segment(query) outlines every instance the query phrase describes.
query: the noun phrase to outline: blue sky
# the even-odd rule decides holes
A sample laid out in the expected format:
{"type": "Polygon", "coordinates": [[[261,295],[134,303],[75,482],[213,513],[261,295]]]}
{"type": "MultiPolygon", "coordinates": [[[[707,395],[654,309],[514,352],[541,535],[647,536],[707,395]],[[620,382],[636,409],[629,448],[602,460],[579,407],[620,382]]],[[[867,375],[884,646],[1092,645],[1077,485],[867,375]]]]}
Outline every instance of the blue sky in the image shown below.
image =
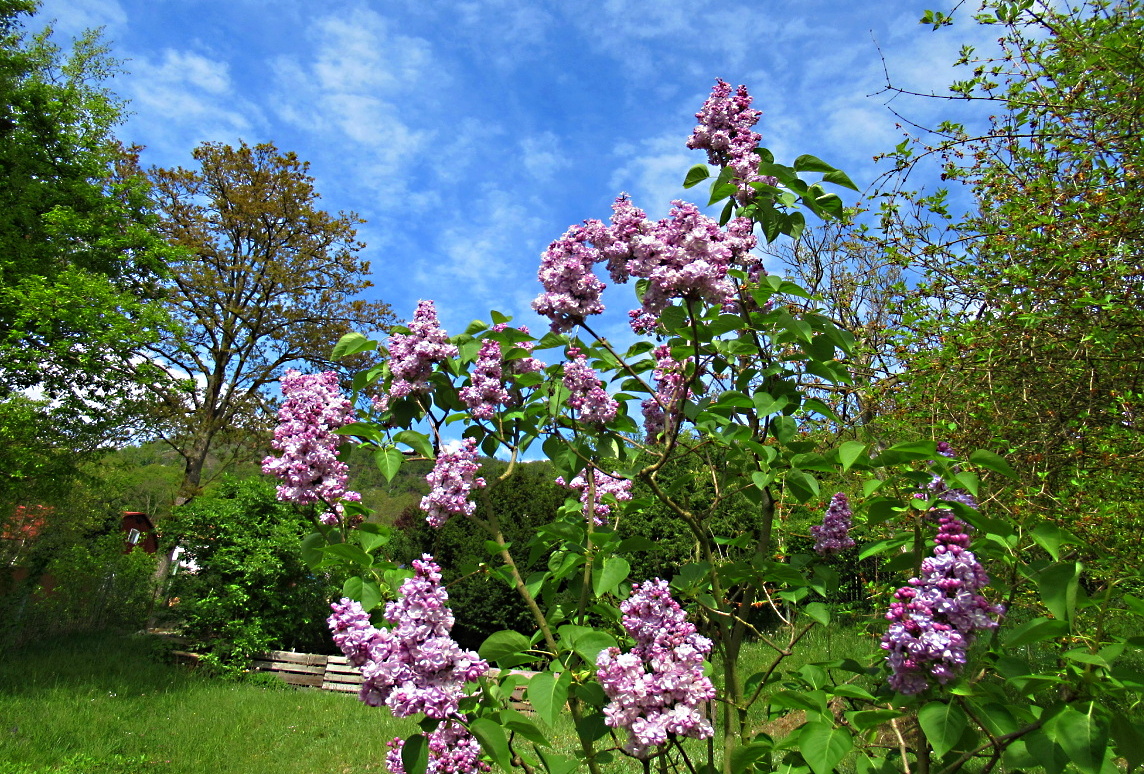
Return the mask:
{"type": "MultiPolygon", "coordinates": [[[[163,166],[190,165],[190,150],[201,141],[273,143],[307,161],[328,209],[355,211],[368,221],[360,230],[375,277],[371,295],[390,302],[401,319],[411,315],[418,299],[435,298],[444,325],[452,333],[496,307],[542,333],[546,326],[528,307],[540,290],[535,277],[540,252],[575,222],[609,216],[611,201],[623,190],[653,217],[664,216],[672,199],[706,197],[680,188],[684,173],[705,156],[684,147],[696,113],[717,77],[747,85],[764,117],[756,128],[781,163],[810,152],[845,170],[863,188],[882,171],[871,159],[902,140],[884,93],[883,60],[895,83],[917,91],[942,93],[958,74],[951,66],[962,43],[988,45],[988,32],[967,20],[936,33],[916,21],[937,0],[740,0],[620,0],[541,2],[518,0],[397,0],[347,3],[283,0],[45,0],[41,19],[54,19],[61,36],[100,26],[128,72],[110,84],[133,111],[119,138],[147,146],[143,162],[163,166]]],[[[897,98],[892,107],[922,124],[948,115],[950,102],[897,98]]],[[[630,289],[610,289],[604,301],[619,312],[632,306],[630,289]]],[[[624,336],[623,315],[614,315],[604,327],[611,335],[624,336]]]]}

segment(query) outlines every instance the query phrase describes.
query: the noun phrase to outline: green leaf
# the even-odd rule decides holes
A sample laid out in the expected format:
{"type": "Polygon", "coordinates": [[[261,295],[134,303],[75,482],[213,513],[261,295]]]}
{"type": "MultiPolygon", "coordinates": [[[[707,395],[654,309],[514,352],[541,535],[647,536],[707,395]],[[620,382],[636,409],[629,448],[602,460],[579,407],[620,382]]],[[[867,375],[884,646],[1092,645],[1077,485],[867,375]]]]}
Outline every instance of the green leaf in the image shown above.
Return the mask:
{"type": "Polygon", "coordinates": [[[815,774],[830,774],[852,748],[852,737],[847,729],[823,722],[810,722],[803,726],[798,737],[800,749],[804,758],[815,774]]]}
{"type": "Polygon", "coordinates": [[[359,576],[355,576],[347,579],[343,585],[342,596],[356,600],[361,603],[362,608],[367,612],[376,607],[383,600],[380,588],[376,581],[367,580],[359,576]]]}
{"type": "Polygon", "coordinates": [[[594,666],[599,653],[606,649],[617,645],[615,638],[606,632],[597,630],[592,630],[575,637],[573,644],[573,650],[581,656],[586,663],[594,666]]]}
{"type": "Polygon", "coordinates": [[[427,459],[434,459],[433,446],[429,439],[425,434],[410,430],[406,430],[396,433],[393,437],[394,441],[405,444],[427,459]]]}
{"type": "Polygon", "coordinates": [[[516,733],[537,744],[548,746],[550,743],[543,733],[532,720],[520,712],[512,709],[500,710],[500,719],[505,728],[516,733]]]}
{"type": "Polygon", "coordinates": [[[832,166],[812,155],[804,154],[796,158],[793,165],[793,169],[797,172],[815,172],[828,173],[838,171],[832,166]]]}
{"type": "Polygon", "coordinates": [[[1073,538],[1068,532],[1059,527],[1048,522],[1044,522],[1036,526],[1031,533],[1035,542],[1048,552],[1055,562],[1060,560],[1059,549],[1062,544],[1072,542],[1073,538]]]}
{"type": "Polygon", "coordinates": [[[316,532],[310,534],[304,538],[301,544],[301,557],[308,567],[312,569],[316,568],[321,562],[324,556],[320,548],[326,545],[326,538],[322,533],[316,532]]]}
{"type": "Polygon", "coordinates": [[[404,461],[404,456],[400,451],[393,447],[386,447],[375,452],[375,461],[380,471],[385,477],[388,482],[392,482],[393,479],[399,471],[404,461]]]}
{"type": "Polygon", "coordinates": [[[942,757],[955,746],[968,725],[968,717],[958,704],[951,702],[947,703],[935,701],[927,704],[918,711],[918,722],[938,758],[942,757]]]}
{"type": "Polygon", "coordinates": [[[530,679],[526,692],[526,697],[537,714],[548,726],[555,727],[563,713],[572,679],[570,672],[564,672],[558,675],[551,672],[540,672],[530,679]]]}
{"type": "Polygon", "coordinates": [[[706,165],[701,164],[697,164],[690,169],[686,175],[683,185],[684,188],[691,188],[710,177],[710,172],[706,165]]]}
{"type": "Polygon", "coordinates": [[[973,464],[986,469],[997,473],[1013,480],[1017,480],[1017,474],[1005,459],[994,453],[984,450],[975,450],[969,457],[969,461],[973,464]]]}
{"type": "Polygon", "coordinates": [[[783,478],[786,486],[799,502],[804,503],[819,496],[820,491],[817,479],[801,470],[789,470],[783,478]]]}
{"type": "Polygon", "coordinates": [[[757,741],[735,748],[730,754],[731,766],[731,772],[747,772],[755,761],[769,754],[775,748],[772,741],[757,741]]]}
{"type": "Polygon", "coordinates": [[[1130,774],[1144,763],[1144,732],[1128,717],[1123,713],[1114,713],[1111,722],[1111,735],[1117,753],[1126,760],[1128,774],[1130,774]]]}
{"type": "Polygon", "coordinates": [[[1069,632],[1069,624],[1064,620],[1039,617],[1025,623],[1008,633],[1005,640],[1006,647],[1012,648],[1031,643],[1049,640],[1064,636],[1069,632]]]}
{"type": "Polygon", "coordinates": [[[579,762],[574,758],[561,754],[555,753],[541,749],[535,750],[548,774],[571,774],[579,767],[579,762]]]}
{"type": "Polygon", "coordinates": [[[372,557],[359,547],[355,545],[344,543],[336,543],[336,544],[325,546],[318,549],[328,556],[334,556],[348,561],[355,566],[366,568],[373,565],[372,557]]]}
{"type": "Polygon", "coordinates": [[[603,569],[593,574],[593,590],[596,596],[600,597],[607,593],[615,593],[617,588],[630,574],[631,567],[627,560],[620,556],[610,556],[603,561],[603,569]]]}
{"type": "Polygon", "coordinates": [[[508,774],[514,774],[512,767],[511,758],[507,738],[503,729],[499,724],[488,718],[480,717],[473,720],[469,725],[469,730],[478,741],[483,751],[487,754],[508,774]]]}
{"type": "Polygon", "coordinates": [[[1097,714],[1098,706],[1094,701],[1081,705],[1082,711],[1066,706],[1059,714],[1047,721],[1044,727],[1047,736],[1061,746],[1073,764],[1085,774],[1098,774],[1102,768],[1108,741],[1108,729],[1097,714]]]}
{"type": "Polygon", "coordinates": [[[1056,618],[1072,624],[1074,618],[1080,577],[1082,566],[1079,562],[1062,562],[1051,566],[1040,573],[1037,580],[1043,602],[1056,618]]]}
{"type": "Polygon", "coordinates": [[[828,625],[830,621],[830,613],[825,604],[818,602],[814,602],[806,605],[803,612],[813,620],[823,625],[828,625]]]}
{"type": "Polygon", "coordinates": [[[835,170],[824,174],[822,181],[827,182],[837,185],[848,188],[855,191],[861,191],[848,176],[840,170],[835,170]]]}
{"type": "Polygon", "coordinates": [[[897,710],[887,709],[880,710],[871,710],[850,712],[846,713],[846,718],[857,730],[862,731],[878,727],[892,720],[902,716],[903,713],[897,710]]]}
{"type": "Polygon", "coordinates": [[[428,741],[425,735],[416,732],[405,739],[401,753],[402,765],[406,774],[424,774],[427,768],[428,758],[428,741]]]}
{"type": "MultiPolygon", "coordinates": [[[[494,633],[485,639],[478,649],[478,655],[488,661],[500,662],[504,659],[518,661],[510,666],[520,665],[518,660],[512,657],[517,657],[530,649],[530,642],[528,638],[518,632],[509,630],[502,630],[494,633]]],[[[502,663],[501,666],[509,666],[502,663]]]]}
{"type": "Polygon", "coordinates": [[[848,471],[853,464],[859,459],[865,456],[869,445],[854,441],[849,441],[840,446],[838,450],[839,461],[842,465],[844,471],[848,471]]]}
{"type": "Polygon", "coordinates": [[[377,348],[378,342],[369,339],[361,333],[355,332],[351,332],[342,336],[334,346],[331,353],[330,359],[335,360],[365,351],[373,350],[377,348]]]}

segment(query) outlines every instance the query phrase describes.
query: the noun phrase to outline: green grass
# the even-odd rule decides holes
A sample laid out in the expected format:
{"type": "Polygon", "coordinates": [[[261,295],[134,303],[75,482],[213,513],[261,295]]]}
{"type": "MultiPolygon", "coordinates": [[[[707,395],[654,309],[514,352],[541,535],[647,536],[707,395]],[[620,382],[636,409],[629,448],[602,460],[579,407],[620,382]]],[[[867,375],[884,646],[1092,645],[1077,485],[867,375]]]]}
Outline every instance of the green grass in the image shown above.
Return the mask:
{"type": "Polygon", "coordinates": [[[413,732],[415,723],[363,705],[354,696],[313,690],[278,689],[210,679],[179,667],[162,664],[151,657],[152,646],[146,639],[96,635],[49,642],[8,652],[0,662],[0,774],[155,772],[159,774],[354,774],[383,771],[387,740],[413,732]]]}

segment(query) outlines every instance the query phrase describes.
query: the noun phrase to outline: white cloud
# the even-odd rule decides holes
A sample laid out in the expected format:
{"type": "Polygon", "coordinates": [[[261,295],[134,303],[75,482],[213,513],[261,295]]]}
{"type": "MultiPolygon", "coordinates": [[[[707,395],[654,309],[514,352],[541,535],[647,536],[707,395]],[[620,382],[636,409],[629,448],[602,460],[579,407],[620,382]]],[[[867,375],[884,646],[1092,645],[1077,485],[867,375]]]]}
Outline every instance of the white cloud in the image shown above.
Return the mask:
{"type": "Polygon", "coordinates": [[[520,142],[521,161],[525,169],[533,178],[543,181],[549,180],[558,172],[571,166],[571,161],[561,148],[560,138],[552,132],[545,132],[539,135],[523,137],[520,142]]]}
{"type": "Polygon", "coordinates": [[[185,158],[190,148],[204,141],[236,142],[263,124],[263,116],[258,106],[236,95],[228,64],[195,52],[166,49],[155,58],[137,57],[131,61],[131,76],[125,80],[132,114],[128,127],[133,140],[142,141],[162,158],[185,158]]]}
{"type": "Polygon", "coordinates": [[[40,10],[37,15],[40,19],[54,21],[55,31],[71,37],[77,37],[89,29],[105,28],[106,33],[113,36],[126,24],[127,15],[117,0],[44,0],[40,10]]]}

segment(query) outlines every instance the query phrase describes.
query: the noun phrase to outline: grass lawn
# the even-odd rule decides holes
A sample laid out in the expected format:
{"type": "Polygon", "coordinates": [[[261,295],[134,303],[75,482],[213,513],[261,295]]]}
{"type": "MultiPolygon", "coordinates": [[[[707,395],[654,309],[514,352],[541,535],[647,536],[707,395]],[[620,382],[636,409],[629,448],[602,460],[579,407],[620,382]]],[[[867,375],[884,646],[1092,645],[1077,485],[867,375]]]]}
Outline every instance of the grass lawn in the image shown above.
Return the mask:
{"type": "MultiPolygon", "coordinates": [[[[215,679],[155,659],[153,639],[110,635],[88,635],[51,641],[7,652],[0,660],[0,774],[231,774],[351,774],[383,772],[387,741],[415,731],[413,719],[394,719],[388,711],[366,707],[352,694],[270,687],[215,679]]],[[[872,637],[850,626],[816,627],[783,664],[783,671],[798,669],[803,663],[830,660],[869,650],[872,637]]],[[[744,654],[743,677],[769,667],[776,651],[760,643],[752,643],[744,654]]],[[[569,754],[577,744],[570,723],[550,734],[556,747],[569,754]]],[[[620,756],[610,769],[637,774],[643,766],[620,756]]],[[[752,728],[782,735],[791,729],[776,729],[752,711],[752,728]]],[[[704,742],[688,742],[696,758],[703,758],[704,742]]]]}
{"type": "Polygon", "coordinates": [[[362,704],[354,696],[314,690],[279,689],[208,679],[186,669],[160,663],[150,656],[153,645],[146,639],[92,634],[8,651],[0,661],[0,774],[37,774],[51,772],[86,774],[153,772],[157,774],[352,774],[383,771],[387,741],[412,732],[416,724],[362,704]]]}

